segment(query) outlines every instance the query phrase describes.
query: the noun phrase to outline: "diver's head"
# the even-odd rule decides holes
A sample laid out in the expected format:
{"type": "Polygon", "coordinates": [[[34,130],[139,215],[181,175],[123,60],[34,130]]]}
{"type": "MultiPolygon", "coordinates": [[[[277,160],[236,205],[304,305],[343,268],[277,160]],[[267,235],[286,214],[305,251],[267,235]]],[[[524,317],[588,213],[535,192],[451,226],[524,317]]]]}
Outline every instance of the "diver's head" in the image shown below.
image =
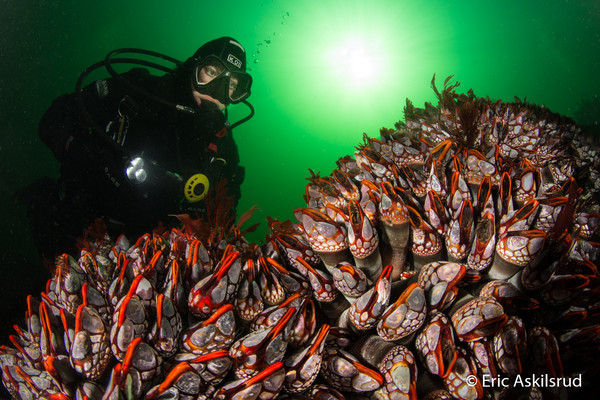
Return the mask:
{"type": "Polygon", "coordinates": [[[246,73],[246,54],[241,44],[231,37],[223,37],[211,41],[200,47],[192,57],[193,64],[191,77],[194,97],[200,107],[202,101],[206,100],[218,106],[222,110],[231,103],[237,103],[247,98],[250,94],[252,79],[250,75],[246,73]]]}

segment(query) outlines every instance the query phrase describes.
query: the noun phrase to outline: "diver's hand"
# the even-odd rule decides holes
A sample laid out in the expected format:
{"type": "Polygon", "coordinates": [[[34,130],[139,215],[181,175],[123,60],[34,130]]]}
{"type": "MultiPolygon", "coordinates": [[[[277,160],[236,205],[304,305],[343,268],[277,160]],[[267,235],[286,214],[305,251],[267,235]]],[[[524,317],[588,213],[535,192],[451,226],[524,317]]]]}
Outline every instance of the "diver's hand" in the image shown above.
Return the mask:
{"type": "Polygon", "coordinates": [[[226,107],[225,105],[218,100],[208,95],[199,93],[198,91],[194,90],[192,92],[194,99],[199,107],[202,108],[203,106],[206,107],[208,102],[212,103],[217,106],[220,111],[223,111],[226,107]]]}

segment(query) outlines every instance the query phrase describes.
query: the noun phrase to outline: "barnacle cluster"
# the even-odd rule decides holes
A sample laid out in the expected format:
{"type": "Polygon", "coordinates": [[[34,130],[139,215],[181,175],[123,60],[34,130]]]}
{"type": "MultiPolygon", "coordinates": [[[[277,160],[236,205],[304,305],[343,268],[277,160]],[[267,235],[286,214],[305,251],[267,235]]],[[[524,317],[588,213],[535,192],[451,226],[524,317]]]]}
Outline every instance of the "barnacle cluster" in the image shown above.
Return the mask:
{"type": "Polygon", "coordinates": [[[365,137],[352,156],[342,157],[329,177],[311,172],[305,195],[306,207],[294,211],[298,223],[269,219],[270,234],[263,245],[249,243],[227,215],[227,202],[209,203],[209,220],[182,219],[182,228],[147,233],[132,244],[126,237],[111,238],[98,228],[90,232],[79,255],[58,256],[54,275],[40,299],[27,298],[26,326],[11,336],[12,347],[0,348],[3,384],[15,398],[88,399],[378,399],[515,398],[519,396],[558,398],[579,394],[600,370],[600,295],[598,281],[599,159],[595,145],[572,120],[519,100],[507,103],[459,93],[449,77],[441,91],[431,81],[439,104],[417,108],[407,100],[404,122],[398,122],[394,129],[381,129],[380,139],[365,137]],[[544,376],[543,385],[517,385],[515,377],[544,376]]]}

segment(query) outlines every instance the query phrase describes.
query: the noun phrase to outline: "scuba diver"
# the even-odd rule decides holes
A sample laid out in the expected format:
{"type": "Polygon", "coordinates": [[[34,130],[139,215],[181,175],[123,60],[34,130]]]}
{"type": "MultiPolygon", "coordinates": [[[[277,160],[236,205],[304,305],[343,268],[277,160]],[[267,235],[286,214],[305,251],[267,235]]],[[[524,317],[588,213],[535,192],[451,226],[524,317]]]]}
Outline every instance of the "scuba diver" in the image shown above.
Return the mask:
{"type": "Polygon", "coordinates": [[[241,44],[233,38],[224,37],[205,43],[184,63],[158,53],[135,49],[119,49],[108,54],[105,60],[88,68],[79,79],[75,93],[58,96],[40,120],[39,135],[61,164],[59,180],[44,177],[18,193],[16,198],[26,205],[35,243],[44,258],[51,261],[59,253],[72,251],[76,240],[95,218],[103,217],[110,234],[123,233],[131,239],[153,230],[161,221],[167,227],[177,220],[168,214],[189,214],[193,217],[205,214],[204,198],[211,187],[224,179],[227,192],[237,202],[241,196],[240,187],[244,179],[244,169],[239,163],[238,149],[232,135],[232,128],[252,117],[255,109],[245,100],[250,94],[252,79],[246,72],[246,54],[241,44]],[[251,109],[248,116],[234,124],[227,122],[227,106],[242,102],[251,109]],[[141,59],[117,58],[112,56],[128,52],[158,57],[176,64],[175,69],[141,59]],[[147,68],[137,67],[123,73],[117,73],[112,66],[117,63],[139,64],[168,72],[161,76],[151,75],[147,68]],[[83,79],[93,70],[103,66],[110,72],[111,77],[82,86],[83,79]]]}

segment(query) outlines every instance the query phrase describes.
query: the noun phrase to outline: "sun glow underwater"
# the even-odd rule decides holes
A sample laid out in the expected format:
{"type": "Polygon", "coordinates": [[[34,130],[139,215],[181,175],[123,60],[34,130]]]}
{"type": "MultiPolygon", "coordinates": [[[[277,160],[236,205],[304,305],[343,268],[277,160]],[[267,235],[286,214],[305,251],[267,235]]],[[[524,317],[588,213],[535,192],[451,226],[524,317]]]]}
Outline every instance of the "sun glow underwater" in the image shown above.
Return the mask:
{"type": "Polygon", "coordinates": [[[339,41],[326,50],[324,54],[325,61],[329,68],[329,72],[336,83],[346,90],[352,92],[374,89],[381,84],[380,79],[385,75],[381,69],[384,64],[383,55],[380,48],[370,46],[366,38],[359,36],[351,36],[339,41]]]}

